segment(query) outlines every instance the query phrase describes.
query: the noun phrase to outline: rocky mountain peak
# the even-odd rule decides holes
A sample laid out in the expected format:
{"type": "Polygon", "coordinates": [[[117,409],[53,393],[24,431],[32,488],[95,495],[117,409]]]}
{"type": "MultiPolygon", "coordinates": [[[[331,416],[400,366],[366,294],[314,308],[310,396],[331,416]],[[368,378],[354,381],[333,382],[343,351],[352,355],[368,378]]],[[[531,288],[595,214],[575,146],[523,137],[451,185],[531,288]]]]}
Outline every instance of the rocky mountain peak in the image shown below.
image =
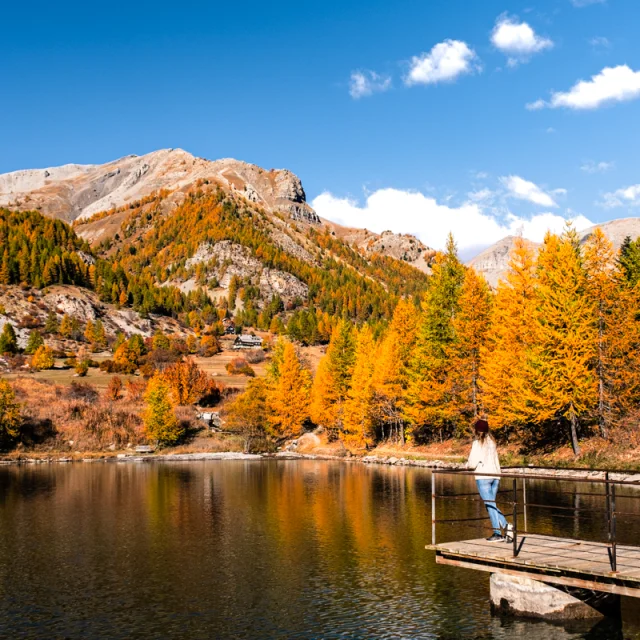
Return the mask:
{"type": "Polygon", "coordinates": [[[316,212],[307,204],[305,193],[299,178],[289,170],[265,170],[255,165],[231,159],[212,161],[196,157],[181,149],[163,149],[140,156],[130,155],[108,163],[87,165],[73,164],[43,169],[22,170],[0,175],[0,205],[16,209],[37,209],[46,215],[70,221],[89,217],[98,212],[120,207],[163,189],[171,191],[186,190],[200,179],[218,182],[224,187],[230,188],[270,211],[281,211],[294,219],[316,224],[320,222],[316,212]]]}

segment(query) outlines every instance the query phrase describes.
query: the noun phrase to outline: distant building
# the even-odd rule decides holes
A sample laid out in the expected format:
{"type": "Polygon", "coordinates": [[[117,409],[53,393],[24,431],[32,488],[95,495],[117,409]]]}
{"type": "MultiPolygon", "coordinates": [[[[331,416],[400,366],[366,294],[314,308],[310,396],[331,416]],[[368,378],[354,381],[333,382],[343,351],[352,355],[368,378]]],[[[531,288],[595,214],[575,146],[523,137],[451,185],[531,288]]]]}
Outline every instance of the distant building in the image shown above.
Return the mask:
{"type": "Polygon", "coordinates": [[[259,336],[244,335],[237,336],[233,346],[234,349],[254,349],[262,347],[263,341],[259,336]]]}

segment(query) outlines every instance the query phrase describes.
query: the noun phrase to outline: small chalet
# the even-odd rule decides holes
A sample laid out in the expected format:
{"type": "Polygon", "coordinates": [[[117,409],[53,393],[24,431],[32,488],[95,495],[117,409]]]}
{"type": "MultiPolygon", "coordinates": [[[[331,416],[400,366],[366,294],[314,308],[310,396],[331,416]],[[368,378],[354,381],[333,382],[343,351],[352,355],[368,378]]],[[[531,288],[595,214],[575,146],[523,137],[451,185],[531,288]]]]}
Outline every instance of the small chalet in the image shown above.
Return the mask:
{"type": "Polygon", "coordinates": [[[256,349],[262,347],[263,341],[259,336],[244,335],[237,336],[233,346],[234,349],[256,349]]]}

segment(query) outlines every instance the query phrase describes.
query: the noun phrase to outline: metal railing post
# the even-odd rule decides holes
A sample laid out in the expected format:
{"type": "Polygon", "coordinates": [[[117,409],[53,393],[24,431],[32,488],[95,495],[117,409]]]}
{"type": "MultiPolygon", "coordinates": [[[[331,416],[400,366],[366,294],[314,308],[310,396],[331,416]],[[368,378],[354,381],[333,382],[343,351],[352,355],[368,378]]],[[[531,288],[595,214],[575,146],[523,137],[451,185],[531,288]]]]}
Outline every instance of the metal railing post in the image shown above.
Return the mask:
{"type": "Polygon", "coordinates": [[[517,542],[517,506],[517,479],[514,478],[513,481],[513,558],[517,557],[518,553],[517,542]]]}
{"type": "Polygon", "coordinates": [[[611,507],[611,513],[610,517],[611,527],[611,561],[612,571],[617,572],[617,551],[616,528],[616,503],[615,505],[616,497],[616,487],[614,483],[611,487],[611,497],[610,501],[611,507]]]}
{"type": "Polygon", "coordinates": [[[523,478],[522,482],[523,488],[523,505],[524,523],[524,527],[525,533],[528,529],[527,518],[527,509],[526,486],[526,478],[523,478]]]}
{"type": "Polygon", "coordinates": [[[432,527],[432,545],[435,546],[436,544],[436,485],[435,480],[436,474],[432,472],[431,493],[431,505],[432,527]]]}

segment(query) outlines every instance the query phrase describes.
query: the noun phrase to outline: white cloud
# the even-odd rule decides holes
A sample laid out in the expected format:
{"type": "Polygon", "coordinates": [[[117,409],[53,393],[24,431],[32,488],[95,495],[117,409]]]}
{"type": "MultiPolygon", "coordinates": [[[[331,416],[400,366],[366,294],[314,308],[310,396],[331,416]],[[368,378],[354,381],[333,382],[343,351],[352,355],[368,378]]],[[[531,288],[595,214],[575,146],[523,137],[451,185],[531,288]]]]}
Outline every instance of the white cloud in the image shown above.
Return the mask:
{"type": "Polygon", "coordinates": [[[547,134],[551,134],[556,133],[556,129],[552,127],[548,127],[546,130],[546,131],[547,134]]]}
{"type": "Polygon", "coordinates": [[[519,199],[525,200],[538,205],[546,207],[556,207],[558,206],[554,199],[537,185],[518,176],[512,175],[513,176],[502,177],[501,181],[508,191],[510,196],[519,199]]]}
{"type": "Polygon", "coordinates": [[[544,108],[547,104],[544,100],[540,99],[537,100],[531,103],[526,104],[526,108],[529,110],[539,110],[544,108]]]}
{"type": "Polygon", "coordinates": [[[615,208],[625,206],[635,206],[640,205],[640,184],[636,184],[628,187],[619,189],[613,192],[604,194],[603,202],[600,204],[606,208],[615,208]]]}
{"type": "Polygon", "coordinates": [[[526,105],[527,109],[533,110],[545,107],[553,108],[564,107],[572,109],[594,109],[609,103],[628,101],[640,97],[640,71],[634,71],[626,65],[620,65],[615,67],[606,67],[599,74],[595,75],[588,81],[579,81],[567,92],[556,92],[552,94],[550,101],[539,100],[526,105]]]}
{"type": "Polygon", "coordinates": [[[553,43],[550,39],[537,35],[528,23],[520,22],[503,14],[497,21],[491,35],[491,41],[495,47],[508,56],[508,65],[513,67],[519,63],[528,61],[529,57],[534,54],[553,47],[553,43]]]}
{"type": "MultiPolygon", "coordinates": [[[[501,219],[492,213],[483,209],[478,202],[468,202],[458,207],[438,203],[436,199],[419,192],[388,188],[378,190],[368,195],[363,206],[353,199],[337,197],[328,192],[323,193],[313,200],[312,205],[320,216],[349,227],[366,228],[379,233],[388,229],[400,233],[412,233],[429,246],[439,249],[445,248],[447,234],[452,232],[462,252],[471,248],[485,247],[508,235],[519,233],[534,241],[542,241],[547,230],[561,232],[566,221],[564,217],[550,212],[541,213],[530,218],[521,217],[511,213],[501,219]]],[[[583,216],[578,216],[573,219],[577,229],[583,229],[593,224],[583,216]]]]}
{"type": "Polygon", "coordinates": [[[489,202],[494,200],[496,194],[493,190],[486,188],[478,190],[468,193],[468,197],[470,201],[477,202],[489,202]]]}
{"type": "Polygon", "coordinates": [[[615,163],[611,162],[605,162],[603,161],[599,162],[590,161],[583,163],[580,168],[583,172],[591,174],[602,173],[606,172],[614,168],[615,163]]]}
{"type": "Polygon", "coordinates": [[[409,72],[404,81],[407,86],[419,84],[434,84],[439,82],[455,80],[458,76],[480,70],[479,62],[476,54],[465,42],[449,39],[434,46],[429,53],[424,53],[419,56],[412,56],[409,72]]]}
{"type": "Polygon", "coordinates": [[[608,38],[601,36],[597,36],[587,40],[592,47],[597,48],[595,47],[609,48],[611,47],[611,43],[608,38]]]}
{"type": "Polygon", "coordinates": [[[384,92],[391,88],[391,78],[388,76],[381,75],[373,71],[355,71],[351,74],[349,86],[349,92],[352,98],[357,99],[372,95],[373,93],[384,92]]]}
{"type": "Polygon", "coordinates": [[[596,4],[605,4],[607,0],[571,0],[571,2],[575,7],[580,8],[596,4]]]}

